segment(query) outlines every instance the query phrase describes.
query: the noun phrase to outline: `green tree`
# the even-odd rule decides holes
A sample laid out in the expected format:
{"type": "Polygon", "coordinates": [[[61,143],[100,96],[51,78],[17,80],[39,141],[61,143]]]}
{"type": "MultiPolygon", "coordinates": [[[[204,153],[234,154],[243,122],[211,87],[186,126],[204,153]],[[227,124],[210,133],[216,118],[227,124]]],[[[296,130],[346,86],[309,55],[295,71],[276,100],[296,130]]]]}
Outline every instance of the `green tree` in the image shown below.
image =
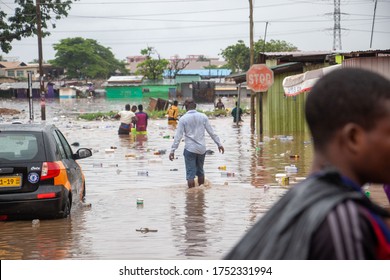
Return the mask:
{"type": "Polygon", "coordinates": [[[61,40],[59,44],[54,44],[53,48],[56,52],[54,60],[48,61],[55,66],[61,67],[66,70],[66,75],[70,78],[75,78],[88,80],[90,78],[107,78],[111,75],[115,75],[118,71],[121,73],[128,73],[124,62],[121,62],[116,59],[110,49],[100,45],[96,40],[90,39],[86,39],[79,37],[74,38],[69,38],[61,40]]]}
{"type": "MultiPolygon", "coordinates": [[[[247,71],[250,66],[250,50],[241,39],[234,45],[229,46],[223,50],[221,50],[221,54],[226,61],[227,62],[226,66],[234,73],[242,71],[247,71]]],[[[299,49],[297,47],[283,40],[271,40],[265,43],[263,39],[259,39],[258,41],[254,43],[255,60],[256,62],[256,54],[259,54],[263,52],[275,52],[292,51],[296,51],[299,49]]]]}
{"type": "MultiPolygon", "coordinates": [[[[13,40],[20,40],[24,38],[33,36],[37,34],[37,17],[35,0],[15,0],[16,8],[13,12],[13,14],[8,14],[4,9],[0,10],[0,42],[1,50],[5,53],[9,53],[12,48],[11,44],[13,40]]],[[[41,24],[42,36],[44,37],[51,34],[47,31],[49,23],[54,29],[56,27],[55,21],[67,16],[73,2],[80,1],[78,0],[41,0],[40,10],[41,18],[41,24]]]]}
{"type": "Polygon", "coordinates": [[[256,54],[260,53],[261,52],[280,52],[293,51],[297,51],[298,49],[296,46],[283,40],[274,40],[272,39],[264,44],[264,40],[263,39],[259,39],[258,41],[254,43],[254,49],[256,54]]]}
{"type": "Polygon", "coordinates": [[[244,41],[240,40],[234,45],[228,46],[228,47],[223,50],[222,50],[221,54],[227,63],[227,67],[232,70],[233,73],[242,71],[246,71],[249,67],[250,62],[250,51],[249,47],[245,45],[244,41]]]}
{"type": "Polygon", "coordinates": [[[169,65],[169,61],[165,59],[162,59],[156,50],[152,47],[147,47],[146,49],[142,49],[141,52],[142,55],[146,56],[146,60],[145,60],[137,65],[137,69],[136,74],[139,74],[151,80],[156,80],[161,79],[164,71],[167,67],[169,65]],[[153,56],[157,56],[154,59],[153,56]]]}

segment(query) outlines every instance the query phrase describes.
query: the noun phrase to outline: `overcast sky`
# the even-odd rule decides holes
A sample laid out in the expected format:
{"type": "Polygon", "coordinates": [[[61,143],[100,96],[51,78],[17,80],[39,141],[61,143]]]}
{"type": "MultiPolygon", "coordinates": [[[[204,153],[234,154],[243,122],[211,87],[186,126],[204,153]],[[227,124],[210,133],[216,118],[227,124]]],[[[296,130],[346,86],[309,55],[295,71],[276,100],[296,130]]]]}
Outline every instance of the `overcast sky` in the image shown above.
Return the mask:
{"type": "MultiPolygon", "coordinates": [[[[49,60],[56,57],[52,45],[65,38],[80,37],[94,39],[102,45],[111,49],[117,59],[122,60],[129,56],[140,55],[140,50],[148,46],[154,47],[164,59],[176,55],[184,58],[188,55],[204,55],[208,57],[220,57],[221,50],[242,40],[249,46],[249,0],[244,0],[81,0],[73,4],[68,17],[57,22],[57,28],[53,30],[51,36],[43,39],[43,60],[49,60]]],[[[297,1],[293,0],[253,0],[254,8],[254,41],[264,37],[266,24],[268,22],[266,39],[284,40],[293,44],[303,51],[329,51],[333,49],[334,0],[297,1]]],[[[343,51],[369,50],[375,0],[340,0],[341,20],[341,42],[343,51]]],[[[372,49],[390,49],[390,0],[378,0],[372,45],[372,49]]],[[[21,61],[29,62],[38,57],[37,37],[12,42],[13,50],[8,54],[0,53],[7,58],[16,58],[21,61]]],[[[1,10],[11,14],[15,6],[12,0],[0,0],[1,10]]]]}

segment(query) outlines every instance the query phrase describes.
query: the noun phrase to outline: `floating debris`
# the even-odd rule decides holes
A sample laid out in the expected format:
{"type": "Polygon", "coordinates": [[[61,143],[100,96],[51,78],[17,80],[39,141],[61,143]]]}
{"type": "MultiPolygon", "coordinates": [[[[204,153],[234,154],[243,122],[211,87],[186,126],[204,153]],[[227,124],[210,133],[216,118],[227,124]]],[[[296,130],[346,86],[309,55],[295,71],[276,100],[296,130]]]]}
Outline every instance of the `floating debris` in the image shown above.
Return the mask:
{"type": "Polygon", "coordinates": [[[213,155],[214,153],[214,151],[210,150],[206,150],[206,155],[213,155]]]}
{"type": "Polygon", "coordinates": [[[138,173],[138,176],[148,176],[148,174],[149,176],[148,171],[138,171],[137,175],[138,173]]]}
{"type": "Polygon", "coordinates": [[[289,155],[290,159],[299,159],[300,156],[298,155],[290,155],[290,157],[289,155]]]}
{"type": "Polygon", "coordinates": [[[291,166],[285,166],[285,172],[290,173],[296,173],[298,172],[298,168],[294,165],[289,165],[291,166]]]}
{"type": "Polygon", "coordinates": [[[144,199],[142,198],[137,198],[136,203],[139,204],[143,204],[144,203],[144,199]]]}
{"type": "Polygon", "coordinates": [[[80,144],[79,142],[75,142],[70,145],[77,147],[81,145],[80,144]]]}
{"type": "Polygon", "coordinates": [[[141,229],[136,229],[137,232],[145,233],[152,232],[158,232],[158,230],[146,228],[139,228],[141,229]]]}

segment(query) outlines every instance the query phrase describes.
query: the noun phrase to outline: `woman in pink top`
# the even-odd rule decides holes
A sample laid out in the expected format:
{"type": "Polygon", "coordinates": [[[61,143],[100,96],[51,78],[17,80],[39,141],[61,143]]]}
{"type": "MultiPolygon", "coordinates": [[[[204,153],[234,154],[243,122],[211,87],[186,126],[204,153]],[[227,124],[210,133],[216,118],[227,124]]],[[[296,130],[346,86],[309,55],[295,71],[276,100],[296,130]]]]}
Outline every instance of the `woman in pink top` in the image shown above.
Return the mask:
{"type": "Polygon", "coordinates": [[[139,112],[138,112],[135,114],[137,118],[136,127],[137,134],[145,134],[147,133],[148,115],[147,113],[143,112],[143,106],[141,103],[138,107],[139,112]]]}

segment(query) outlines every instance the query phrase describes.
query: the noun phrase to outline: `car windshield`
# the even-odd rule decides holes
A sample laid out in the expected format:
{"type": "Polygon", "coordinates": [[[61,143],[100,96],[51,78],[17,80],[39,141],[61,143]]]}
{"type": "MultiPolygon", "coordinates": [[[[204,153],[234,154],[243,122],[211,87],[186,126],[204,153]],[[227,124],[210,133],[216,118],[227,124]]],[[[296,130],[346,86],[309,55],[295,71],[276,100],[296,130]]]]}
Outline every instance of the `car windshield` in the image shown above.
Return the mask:
{"type": "Polygon", "coordinates": [[[26,132],[17,132],[19,133],[11,132],[5,132],[3,131],[0,135],[0,161],[5,160],[13,161],[16,160],[22,160],[24,161],[31,160],[37,157],[38,153],[38,142],[39,140],[36,133],[26,132]]]}

